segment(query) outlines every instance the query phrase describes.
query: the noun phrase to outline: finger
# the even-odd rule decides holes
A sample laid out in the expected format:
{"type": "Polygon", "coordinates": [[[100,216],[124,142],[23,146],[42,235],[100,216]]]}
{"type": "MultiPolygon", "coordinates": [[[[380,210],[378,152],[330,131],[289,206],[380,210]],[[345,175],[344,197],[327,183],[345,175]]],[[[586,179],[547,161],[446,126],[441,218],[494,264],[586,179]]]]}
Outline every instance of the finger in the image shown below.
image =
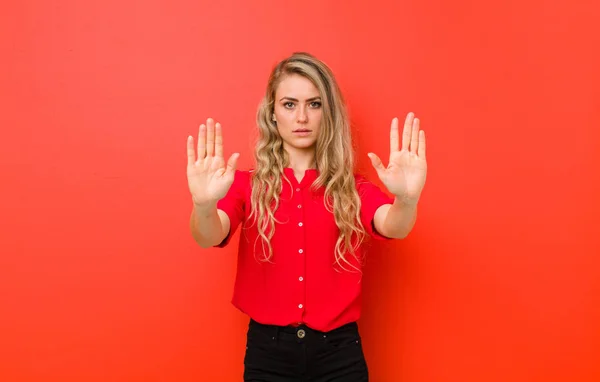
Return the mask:
{"type": "Polygon", "coordinates": [[[409,148],[412,130],[412,125],[414,117],[414,115],[411,111],[407,116],[405,120],[403,131],[402,140],[402,150],[408,150],[409,148]]]}
{"type": "Polygon", "coordinates": [[[226,171],[229,172],[234,172],[237,166],[237,161],[239,157],[240,154],[239,153],[236,153],[232,154],[227,163],[227,167],[226,171]]]}
{"type": "Polygon", "coordinates": [[[419,146],[417,155],[423,159],[426,159],[426,139],[424,130],[421,130],[419,136],[419,146]]]}
{"type": "Polygon", "coordinates": [[[419,132],[420,120],[416,117],[413,122],[412,128],[411,139],[410,151],[416,154],[418,150],[419,138],[419,132]]]}
{"type": "Polygon", "coordinates": [[[372,153],[368,153],[368,155],[371,160],[371,163],[379,175],[381,173],[379,172],[385,171],[385,168],[382,162],[378,156],[376,154],[372,153]]]}
{"type": "Polygon", "coordinates": [[[193,165],[193,164],[195,160],[195,154],[193,145],[194,143],[193,138],[190,134],[187,139],[187,150],[188,166],[193,165]]]}
{"type": "Polygon", "coordinates": [[[398,123],[399,123],[397,118],[393,118],[390,131],[390,153],[394,152],[399,151],[399,138],[398,123]]]}
{"type": "Polygon", "coordinates": [[[206,148],[206,152],[209,157],[214,155],[215,143],[215,136],[214,131],[215,129],[214,124],[214,120],[210,118],[208,118],[207,123],[207,129],[206,148]]]}
{"type": "Polygon", "coordinates": [[[203,124],[201,124],[199,129],[198,140],[198,145],[197,149],[198,151],[198,155],[197,159],[199,160],[204,159],[204,158],[206,154],[206,126],[203,124]]]}
{"type": "Polygon", "coordinates": [[[223,157],[223,144],[222,129],[220,123],[216,123],[215,130],[215,156],[219,157],[223,157]]]}

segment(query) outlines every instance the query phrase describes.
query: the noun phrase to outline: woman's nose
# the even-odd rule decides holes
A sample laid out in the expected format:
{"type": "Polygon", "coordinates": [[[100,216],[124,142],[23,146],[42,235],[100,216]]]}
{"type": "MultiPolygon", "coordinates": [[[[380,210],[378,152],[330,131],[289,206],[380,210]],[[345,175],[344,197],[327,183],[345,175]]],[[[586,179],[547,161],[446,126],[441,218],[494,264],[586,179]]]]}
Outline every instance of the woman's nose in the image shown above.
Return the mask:
{"type": "Polygon", "coordinates": [[[298,114],[297,118],[298,122],[304,123],[307,122],[308,117],[305,106],[301,106],[298,110],[298,114]]]}

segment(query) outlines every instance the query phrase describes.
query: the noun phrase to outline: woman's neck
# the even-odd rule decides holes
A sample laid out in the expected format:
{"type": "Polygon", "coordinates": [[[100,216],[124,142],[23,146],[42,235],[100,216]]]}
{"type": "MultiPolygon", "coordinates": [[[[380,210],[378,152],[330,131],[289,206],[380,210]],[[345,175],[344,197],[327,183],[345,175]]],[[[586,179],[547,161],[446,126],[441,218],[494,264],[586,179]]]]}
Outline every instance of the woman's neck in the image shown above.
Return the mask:
{"type": "Polygon", "coordinates": [[[303,174],[308,169],[312,169],[316,168],[316,163],[315,159],[314,150],[308,151],[300,151],[296,150],[292,152],[288,151],[288,156],[289,160],[287,166],[295,171],[294,172],[303,174]]]}

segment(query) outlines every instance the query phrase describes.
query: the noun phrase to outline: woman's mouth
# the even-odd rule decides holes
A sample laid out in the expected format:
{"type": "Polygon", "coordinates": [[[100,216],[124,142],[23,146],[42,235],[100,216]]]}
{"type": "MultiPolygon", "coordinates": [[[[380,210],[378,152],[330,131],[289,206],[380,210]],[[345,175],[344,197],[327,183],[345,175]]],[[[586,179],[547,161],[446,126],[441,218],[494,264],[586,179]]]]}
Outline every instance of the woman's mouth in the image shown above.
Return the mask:
{"type": "Polygon", "coordinates": [[[312,131],[313,130],[303,129],[293,130],[293,134],[301,136],[305,136],[310,134],[312,131]]]}

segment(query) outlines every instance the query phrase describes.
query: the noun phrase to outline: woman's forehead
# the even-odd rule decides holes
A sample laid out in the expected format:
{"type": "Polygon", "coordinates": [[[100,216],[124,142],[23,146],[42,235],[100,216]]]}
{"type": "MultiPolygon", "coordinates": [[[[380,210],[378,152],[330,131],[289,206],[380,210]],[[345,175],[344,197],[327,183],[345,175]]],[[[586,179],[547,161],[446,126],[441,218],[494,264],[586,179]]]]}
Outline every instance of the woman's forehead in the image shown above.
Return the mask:
{"type": "Polygon", "coordinates": [[[289,75],[282,79],[276,90],[276,94],[277,98],[287,97],[300,100],[304,100],[316,97],[320,95],[318,90],[312,82],[307,78],[297,74],[289,75]]]}

